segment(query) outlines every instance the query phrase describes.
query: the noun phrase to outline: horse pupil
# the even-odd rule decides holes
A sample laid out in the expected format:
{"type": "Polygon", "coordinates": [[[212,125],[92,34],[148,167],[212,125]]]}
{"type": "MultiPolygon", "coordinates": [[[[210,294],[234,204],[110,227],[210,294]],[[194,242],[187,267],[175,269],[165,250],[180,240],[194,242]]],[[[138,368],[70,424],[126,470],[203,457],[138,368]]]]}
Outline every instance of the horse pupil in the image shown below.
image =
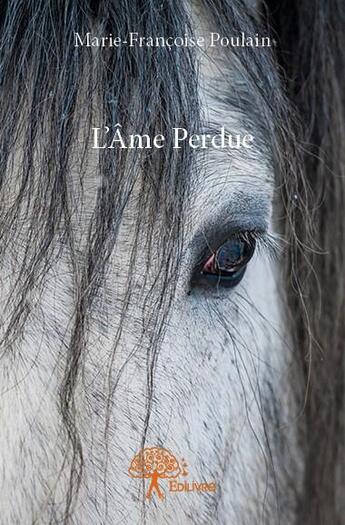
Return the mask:
{"type": "Polygon", "coordinates": [[[247,244],[244,240],[240,239],[230,239],[218,250],[216,259],[217,263],[218,270],[225,271],[231,270],[235,266],[240,264],[244,258],[246,250],[247,244]]]}

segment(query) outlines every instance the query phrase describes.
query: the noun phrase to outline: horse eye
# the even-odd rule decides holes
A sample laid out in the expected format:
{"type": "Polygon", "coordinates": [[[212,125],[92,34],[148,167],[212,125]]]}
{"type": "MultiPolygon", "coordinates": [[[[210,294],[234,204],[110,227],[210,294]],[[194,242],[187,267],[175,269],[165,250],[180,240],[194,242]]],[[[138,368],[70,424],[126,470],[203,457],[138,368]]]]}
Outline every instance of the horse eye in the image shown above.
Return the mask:
{"type": "Polygon", "coordinates": [[[199,274],[198,281],[207,283],[211,285],[231,288],[237,285],[242,279],[246,270],[247,265],[252,257],[255,250],[255,238],[235,237],[229,239],[214,252],[203,264],[201,268],[201,273],[199,274]]]}

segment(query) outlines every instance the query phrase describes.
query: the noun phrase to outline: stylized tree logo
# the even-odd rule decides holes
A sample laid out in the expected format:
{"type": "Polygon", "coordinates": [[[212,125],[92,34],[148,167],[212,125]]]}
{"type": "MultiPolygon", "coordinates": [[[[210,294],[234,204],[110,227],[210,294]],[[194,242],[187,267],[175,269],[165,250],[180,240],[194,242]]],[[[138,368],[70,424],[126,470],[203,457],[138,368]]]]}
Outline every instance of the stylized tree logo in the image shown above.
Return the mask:
{"type": "Polygon", "coordinates": [[[172,478],[176,478],[180,475],[187,476],[187,465],[183,458],[180,464],[174,455],[166,449],[157,447],[143,448],[133,459],[129,468],[128,471],[131,477],[136,478],[140,478],[151,479],[150,485],[146,497],[151,500],[153,491],[155,490],[160,500],[164,500],[164,491],[159,487],[158,479],[172,478]]]}

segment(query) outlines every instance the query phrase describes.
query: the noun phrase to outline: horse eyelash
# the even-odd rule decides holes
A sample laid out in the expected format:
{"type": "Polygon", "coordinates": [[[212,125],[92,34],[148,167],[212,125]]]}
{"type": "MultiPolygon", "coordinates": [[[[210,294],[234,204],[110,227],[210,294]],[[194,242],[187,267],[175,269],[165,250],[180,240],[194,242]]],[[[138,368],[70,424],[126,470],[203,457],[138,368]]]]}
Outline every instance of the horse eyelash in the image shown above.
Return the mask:
{"type": "Polygon", "coordinates": [[[252,241],[256,241],[256,248],[260,255],[262,254],[268,256],[271,260],[275,260],[279,258],[283,251],[283,240],[278,234],[274,234],[270,232],[264,231],[254,231],[241,232],[239,236],[248,242],[252,241]]]}

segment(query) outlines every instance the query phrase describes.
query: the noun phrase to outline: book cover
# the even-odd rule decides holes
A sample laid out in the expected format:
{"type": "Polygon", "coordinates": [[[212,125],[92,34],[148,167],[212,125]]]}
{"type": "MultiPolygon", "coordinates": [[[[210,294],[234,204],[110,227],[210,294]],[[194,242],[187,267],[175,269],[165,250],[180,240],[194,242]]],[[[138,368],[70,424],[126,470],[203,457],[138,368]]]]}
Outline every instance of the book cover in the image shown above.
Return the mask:
{"type": "Polygon", "coordinates": [[[345,3],[338,0],[5,0],[0,3],[0,392],[0,525],[64,524],[69,525],[257,525],[344,524],[345,266],[345,164],[344,141],[345,3]]]}

